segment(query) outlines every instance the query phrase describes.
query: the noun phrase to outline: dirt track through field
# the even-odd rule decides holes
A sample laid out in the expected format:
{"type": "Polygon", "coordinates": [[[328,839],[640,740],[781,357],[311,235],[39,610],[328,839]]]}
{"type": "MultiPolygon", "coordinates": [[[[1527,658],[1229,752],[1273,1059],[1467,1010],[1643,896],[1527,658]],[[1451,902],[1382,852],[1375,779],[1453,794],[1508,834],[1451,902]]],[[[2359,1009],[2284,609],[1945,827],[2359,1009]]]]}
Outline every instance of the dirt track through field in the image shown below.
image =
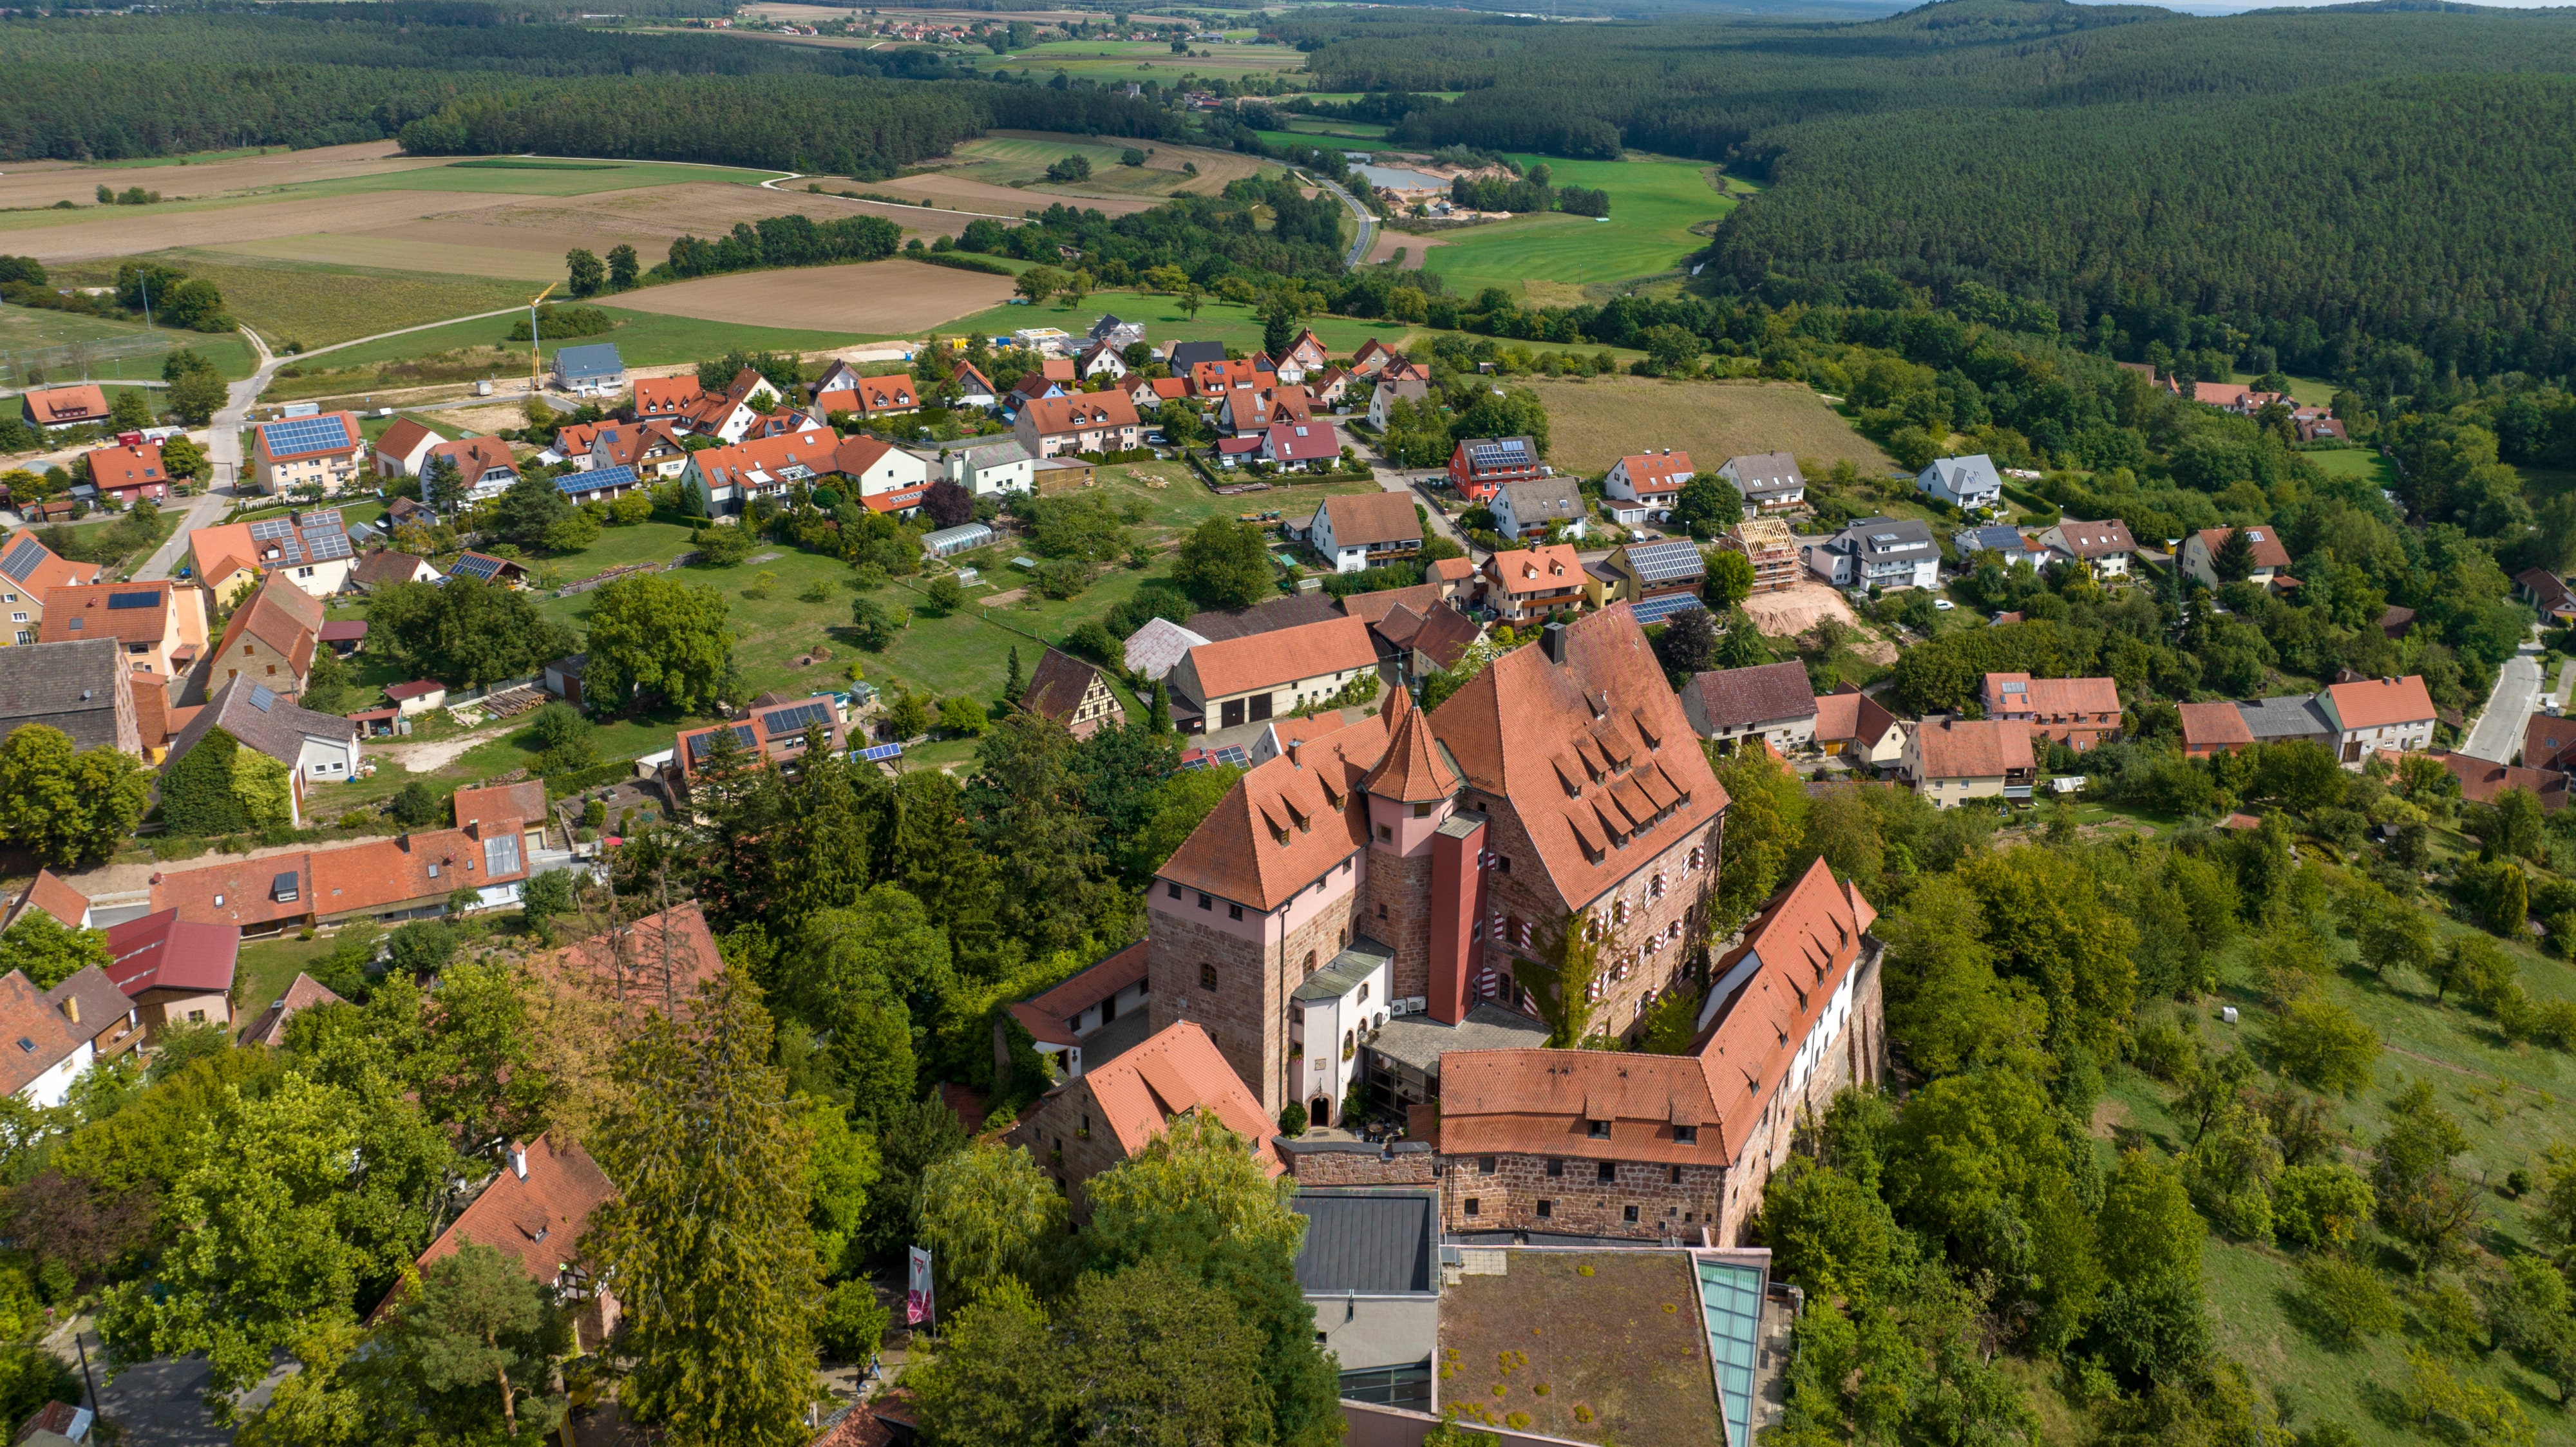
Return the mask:
{"type": "Polygon", "coordinates": [[[866,183],[839,178],[818,178],[828,191],[847,189],[891,197],[906,202],[929,200],[940,206],[964,211],[1013,218],[1060,203],[1115,216],[1148,210],[1163,203],[1161,198],[1142,196],[1078,196],[1006,186],[932,173],[866,183]]]}
{"type": "Polygon", "coordinates": [[[758,326],[894,335],[912,334],[999,304],[1012,294],[1013,278],[897,260],[855,265],[767,271],[703,278],[619,295],[617,305],[630,309],[758,326]]]}

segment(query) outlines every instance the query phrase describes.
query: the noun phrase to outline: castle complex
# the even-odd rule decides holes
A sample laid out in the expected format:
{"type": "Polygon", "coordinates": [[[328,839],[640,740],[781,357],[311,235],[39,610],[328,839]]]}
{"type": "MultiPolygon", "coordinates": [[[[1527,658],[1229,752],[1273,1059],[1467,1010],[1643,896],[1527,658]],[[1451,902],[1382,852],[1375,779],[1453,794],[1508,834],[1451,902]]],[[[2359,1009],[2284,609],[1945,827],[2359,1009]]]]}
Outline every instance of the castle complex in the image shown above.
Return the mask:
{"type": "Polygon", "coordinates": [[[1733,1238],[1807,1102],[1820,1106],[1843,1082],[1876,1080],[1884,1042],[1871,905],[1818,862],[1712,961],[1705,928],[1727,798],[1629,608],[1621,606],[1546,628],[1538,645],[1508,652],[1430,713],[1395,688],[1374,716],[1325,732],[1308,732],[1241,778],[1150,886],[1146,999],[1154,1032],[1185,1021],[1204,1031],[1271,1119],[1293,1104],[1315,1125],[1337,1125],[1354,1097],[1410,1112],[1412,1148],[1312,1162],[1334,1181],[1440,1181],[1447,1231],[1733,1238]],[[1669,991],[1711,983],[1688,1055],[1534,1049],[1548,1034],[1526,980],[1588,955],[1589,978],[1565,982],[1587,1005],[1587,1033],[1634,1050],[1650,1008],[1669,991]]]}

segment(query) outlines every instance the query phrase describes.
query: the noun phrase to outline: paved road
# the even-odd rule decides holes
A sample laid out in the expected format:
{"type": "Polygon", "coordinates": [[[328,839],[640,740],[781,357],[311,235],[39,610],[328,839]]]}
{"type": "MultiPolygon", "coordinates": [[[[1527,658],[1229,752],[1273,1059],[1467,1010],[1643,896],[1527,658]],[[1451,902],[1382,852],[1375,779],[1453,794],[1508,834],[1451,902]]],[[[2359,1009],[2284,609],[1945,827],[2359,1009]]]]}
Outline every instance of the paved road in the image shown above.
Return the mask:
{"type": "Polygon", "coordinates": [[[2503,664],[2489,700],[2459,752],[2496,763],[2510,763],[2521,745],[2528,719],[2533,712],[2542,681],[2536,643],[2526,642],[2521,652],[2503,664]]]}
{"type": "MultiPolygon", "coordinates": [[[[1373,474],[1382,491],[1406,495],[1427,511],[1433,527],[1438,533],[1465,550],[1471,559],[1478,556],[1479,551],[1441,510],[1418,492],[1414,484],[1414,475],[1380,462],[1372,464],[1373,474]]],[[[1436,478],[1439,473],[1426,474],[1436,478]]]]}
{"type": "Polygon", "coordinates": [[[1346,258],[1346,266],[1358,266],[1373,247],[1378,221],[1354,196],[1338,183],[1321,177],[1311,177],[1322,187],[1339,198],[1352,213],[1357,229],[1356,238],[1346,258]]]}

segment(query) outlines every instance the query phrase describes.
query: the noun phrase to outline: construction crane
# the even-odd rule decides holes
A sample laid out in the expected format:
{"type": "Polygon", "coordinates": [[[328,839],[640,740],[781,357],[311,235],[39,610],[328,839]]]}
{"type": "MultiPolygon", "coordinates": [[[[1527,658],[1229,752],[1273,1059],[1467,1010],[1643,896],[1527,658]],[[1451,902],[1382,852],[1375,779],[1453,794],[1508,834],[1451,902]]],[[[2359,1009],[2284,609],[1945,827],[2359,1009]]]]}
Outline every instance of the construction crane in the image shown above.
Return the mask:
{"type": "Polygon", "coordinates": [[[538,306],[554,288],[555,283],[549,283],[545,289],[529,301],[531,341],[531,365],[529,395],[533,398],[539,393],[540,368],[538,306]]]}

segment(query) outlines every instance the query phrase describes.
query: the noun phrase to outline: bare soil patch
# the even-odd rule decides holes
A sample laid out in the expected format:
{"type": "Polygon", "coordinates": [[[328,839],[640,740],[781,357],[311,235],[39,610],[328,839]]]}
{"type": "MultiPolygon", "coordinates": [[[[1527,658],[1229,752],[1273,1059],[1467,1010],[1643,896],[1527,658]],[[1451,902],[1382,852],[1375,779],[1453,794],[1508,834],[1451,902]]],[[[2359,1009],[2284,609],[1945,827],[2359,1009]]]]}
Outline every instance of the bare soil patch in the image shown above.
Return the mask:
{"type": "Polygon", "coordinates": [[[1012,294],[1012,278],[896,260],[855,265],[756,272],[706,278],[622,294],[617,304],[628,309],[761,326],[881,334],[909,334],[1000,304],[1012,294]]]}
{"type": "Polygon", "coordinates": [[[388,140],[193,164],[137,167],[66,166],[41,168],[12,162],[0,178],[0,208],[52,205],[66,199],[85,207],[93,204],[96,186],[106,184],[119,191],[135,186],[162,192],[167,197],[205,197],[251,189],[450,164],[452,157],[401,157],[398,143],[388,140]]]}
{"type": "MultiPolygon", "coordinates": [[[[331,231],[365,231],[398,226],[428,216],[482,209],[469,194],[420,190],[395,190],[329,197],[302,196],[275,200],[248,197],[224,204],[174,211],[164,207],[103,207],[79,213],[81,219],[55,225],[50,218],[71,213],[41,212],[0,219],[0,248],[51,264],[155,252],[176,244],[209,248],[331,231]]],[[[488,204],[500,208],[519,198],[494,194],[488,204]]],[[[422,269],[416,262],[403,269],[422,269]]]]}
{"type": "Polygon", "coordinates": [[[1031,189],[1022,189],[942,175],[932,172],[883,181],[863,183],[840,178],[819,178],[827,188],[871,192],[905,201],[930,200],[940,207],[1015,220],[1032,211],[1062,202],[1077,202],[1085,209],[1096,209],[1113,216],[1149,210],[1162,203],[1161,198],[1145,196],[1070,196],[1031,189]]]}
{"type": "Polygon", "coordinates": [[[1621,456],[1651,448],[1672,447],[1690,452],[1698,466],[1714,470],[1732,456],[1787,450],[1813,473],[1847,457],[1866,474],[1885,474],[1893,464],[1805,385],[1777,382],[1689,382],[1633,377],[1557,378],[1529,378],[1551,417],[1551,459],[1559,467],[1599,476],[1621,456]]]}
{"type": "Polygon", "coordinates": [[[1821,622],[1829,617],[1860,637],[1852,646],[1863,656],[1876,663],[1891,664],[1896,660],[1893,646],[1880,639],[1860,620],[1843,594],[1821,582],[1804,580],[1786,589],[1754,593],[1742,605],[1764,635],[1779,637],[1793,637],[1813,633],[1821,622]]]}

